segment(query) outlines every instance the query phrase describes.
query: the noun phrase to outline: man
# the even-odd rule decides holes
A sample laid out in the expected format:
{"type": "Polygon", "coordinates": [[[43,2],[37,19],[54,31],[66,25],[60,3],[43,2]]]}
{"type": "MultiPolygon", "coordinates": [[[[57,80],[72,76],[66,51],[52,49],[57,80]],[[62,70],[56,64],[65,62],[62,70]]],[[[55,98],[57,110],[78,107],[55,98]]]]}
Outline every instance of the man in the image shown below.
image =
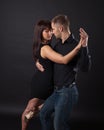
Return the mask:
{"type": "MultiPolygon", "coordinates": [[[[52,121],[51,120],[51,116],[54,111],[54,129],[57,130],[69,130],[69,124],[70,114],[74,104],[76,104],[78,99],[78,92],[76,83],[76,79],[77,73],[79,69],[82,71],[88,71],[91,65],[91,59],[88,50],[88,36],[86,32],[81,28],[80,27],[80,31],[82,31],[82,34],[80,34],[82,38],[82,47],[80,51],[77,56],[74,57],[67,65],[54,63],[54,85],[55,89],[53,93],[45,102],[40,112],[40,118],[42,125],[43,130],[50,130],[51,128],[52,121]]],[[[56,45],[55,44],[54,50],[58,52],[63,55],[67,54],[70,51],[75,47],[78,42],[75,39],[69,28],[70,24],[67,16],[63,15],[58,15],[52,19],[51,26],[52,24],[53,33],[57,39],[60,39],[56,45]]]]}

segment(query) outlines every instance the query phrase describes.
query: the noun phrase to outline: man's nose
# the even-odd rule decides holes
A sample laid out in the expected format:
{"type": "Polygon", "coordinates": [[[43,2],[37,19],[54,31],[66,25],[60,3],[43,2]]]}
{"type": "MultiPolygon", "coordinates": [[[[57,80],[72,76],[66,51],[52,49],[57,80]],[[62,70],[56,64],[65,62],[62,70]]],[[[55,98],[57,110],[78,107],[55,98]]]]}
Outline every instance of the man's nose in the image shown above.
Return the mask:
{"type": "Polygon", "coordinates": [[[53,35],[53,31],[51,31],[52,36],[53,35]]]}
{"type": "Polygon", "coordinates": [[[53,35],[53,33],[54,32],[50,31],[50,35],[53,35]]]}

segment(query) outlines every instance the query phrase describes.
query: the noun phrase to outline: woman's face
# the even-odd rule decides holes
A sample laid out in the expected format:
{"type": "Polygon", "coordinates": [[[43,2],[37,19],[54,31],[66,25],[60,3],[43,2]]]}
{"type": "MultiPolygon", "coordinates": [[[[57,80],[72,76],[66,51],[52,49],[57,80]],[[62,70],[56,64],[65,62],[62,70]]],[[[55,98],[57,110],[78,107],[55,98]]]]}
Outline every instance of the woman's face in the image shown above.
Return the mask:
{"type": "Polygon", "coordinates": [[[44,29],[42,33],[42,34],[44,41],[48,41],[51,40],[52,36],[52,30],[51,30],[47,28],[48,29],[44,29]]]}

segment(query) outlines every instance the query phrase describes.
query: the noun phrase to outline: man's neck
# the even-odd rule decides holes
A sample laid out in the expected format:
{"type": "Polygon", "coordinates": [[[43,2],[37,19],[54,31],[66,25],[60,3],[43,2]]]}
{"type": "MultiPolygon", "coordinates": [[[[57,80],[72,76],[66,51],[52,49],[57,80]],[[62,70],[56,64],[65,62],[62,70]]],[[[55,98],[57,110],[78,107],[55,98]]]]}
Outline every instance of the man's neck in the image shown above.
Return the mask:
{"type": "Polygon", "coordinates": [[[61,39],[62,39],[62,44],[64,44],[65,40],[67,40],[69,37],[71,33],[70,31],[66,31],[68,32],[63,32],[61,39]]]}

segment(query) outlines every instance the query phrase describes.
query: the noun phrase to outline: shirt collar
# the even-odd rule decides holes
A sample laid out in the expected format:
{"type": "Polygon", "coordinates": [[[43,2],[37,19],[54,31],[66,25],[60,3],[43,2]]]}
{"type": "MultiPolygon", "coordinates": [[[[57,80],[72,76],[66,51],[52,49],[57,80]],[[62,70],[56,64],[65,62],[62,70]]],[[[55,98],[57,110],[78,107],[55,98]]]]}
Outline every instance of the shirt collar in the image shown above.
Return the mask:
{"type": "Polygon", "coordinates": [[[65,43],[69,43],[74,39],[74,35],[71,33],[69,37],[63,42],[65,43]]]}

